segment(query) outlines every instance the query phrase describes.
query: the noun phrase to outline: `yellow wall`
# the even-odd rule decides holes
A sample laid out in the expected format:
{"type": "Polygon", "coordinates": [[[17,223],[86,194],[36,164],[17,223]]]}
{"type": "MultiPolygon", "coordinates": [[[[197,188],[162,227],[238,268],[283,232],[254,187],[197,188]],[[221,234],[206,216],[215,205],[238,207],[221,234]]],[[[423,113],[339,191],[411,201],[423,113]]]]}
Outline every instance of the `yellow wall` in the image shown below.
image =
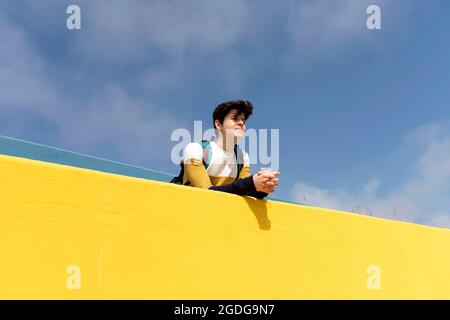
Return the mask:
{"type": "Polygon", "coordinates": [[[441,229],[385,220],[330,210],[276,202],[268,202],[210,191],[6,156],[0,156],[0,299],[7,299],[102,299],[106,298],[137,299],[333,299],[450,298],[450,230],[441,229]]]}

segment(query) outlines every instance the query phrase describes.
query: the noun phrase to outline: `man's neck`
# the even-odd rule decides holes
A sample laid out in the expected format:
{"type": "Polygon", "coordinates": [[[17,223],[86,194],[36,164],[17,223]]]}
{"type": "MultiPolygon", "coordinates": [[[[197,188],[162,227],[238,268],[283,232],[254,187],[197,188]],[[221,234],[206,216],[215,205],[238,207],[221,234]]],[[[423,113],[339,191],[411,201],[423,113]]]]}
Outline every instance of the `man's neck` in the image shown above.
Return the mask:
{"type": "Polygon", "coordinates": [[[227,152],[232,152],[236,143],[235,143],[234,139],[230,138],[229,139],[225,139],[225,137],[221,136],[220,136],[216,138],[214,142],[220,147],[227,152]]]}

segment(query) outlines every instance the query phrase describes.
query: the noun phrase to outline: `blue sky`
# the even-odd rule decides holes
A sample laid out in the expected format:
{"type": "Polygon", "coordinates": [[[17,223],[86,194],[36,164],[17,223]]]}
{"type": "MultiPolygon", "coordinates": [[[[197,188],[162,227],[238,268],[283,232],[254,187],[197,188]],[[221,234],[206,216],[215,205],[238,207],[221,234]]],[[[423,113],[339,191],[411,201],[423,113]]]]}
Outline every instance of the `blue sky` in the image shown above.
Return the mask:
{"type": "Polygon", "coordinates": [[[444,0],[425,1],[415,0],[253,1],[222,0],[218,1],[0,1],[0,134],[176,174],[179,169],[170,161],[171,133],[176,128],[193,129],[193,120],[201,120],[210,125],[212,108],[222,101],[245,98],[254,102],[255,113],[247,126],[254,128],[276,128],[280,130],[280,157],[281,185],[274,197],[308,204],[445,227],[450,227],[450,71],[449,2],[444,0]],[[70,31],[66,28],[66,7],[71,4],[80,5],[82,29],[70,31]],[[381,7],[382,30],[368,30],[366,9],[372,3],[381,7]]]}

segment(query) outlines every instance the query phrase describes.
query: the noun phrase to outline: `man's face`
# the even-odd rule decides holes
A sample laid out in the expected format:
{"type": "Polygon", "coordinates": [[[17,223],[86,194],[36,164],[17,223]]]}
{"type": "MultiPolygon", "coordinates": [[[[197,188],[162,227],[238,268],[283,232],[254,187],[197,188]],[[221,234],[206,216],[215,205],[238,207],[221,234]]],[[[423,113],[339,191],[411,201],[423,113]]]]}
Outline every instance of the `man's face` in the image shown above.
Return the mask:
{"type": "Polygon", "coordinates": [[[223,135],[227,137],[239,139],[243,137],[245,133],[246,127],[246,122],[244,114],[240,111],[236,109],[231,109],[223,121],[221,131],[223,135]]]}

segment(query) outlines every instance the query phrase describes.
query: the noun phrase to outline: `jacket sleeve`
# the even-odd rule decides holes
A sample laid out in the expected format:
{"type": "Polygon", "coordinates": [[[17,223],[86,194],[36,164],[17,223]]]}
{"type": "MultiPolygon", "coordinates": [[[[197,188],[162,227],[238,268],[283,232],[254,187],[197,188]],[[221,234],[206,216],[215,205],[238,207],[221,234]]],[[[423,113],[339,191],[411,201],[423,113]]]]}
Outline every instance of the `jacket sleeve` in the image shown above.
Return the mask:
{"type": "Polygon", "coordinates": [[[200,188],[207,189],[212,186],[212,184],[208,174],[202,162],[203,152],[201,145],[197,143],[191,143],[186,146],[185,151],[184,167],[184,171],[183,184],[188,183],[194,187],[200,188]]]}
{"type": "Polygon", "coordinates": [[[219,191],[240,195],[249,195],[249,193],[256,192],[256,190],[253,181],[253,176],[252,176],[242,179],[238,179],[229,184],[224,185],[220,186],[212,186],[208,189],[213,190],[219,191]]]}

